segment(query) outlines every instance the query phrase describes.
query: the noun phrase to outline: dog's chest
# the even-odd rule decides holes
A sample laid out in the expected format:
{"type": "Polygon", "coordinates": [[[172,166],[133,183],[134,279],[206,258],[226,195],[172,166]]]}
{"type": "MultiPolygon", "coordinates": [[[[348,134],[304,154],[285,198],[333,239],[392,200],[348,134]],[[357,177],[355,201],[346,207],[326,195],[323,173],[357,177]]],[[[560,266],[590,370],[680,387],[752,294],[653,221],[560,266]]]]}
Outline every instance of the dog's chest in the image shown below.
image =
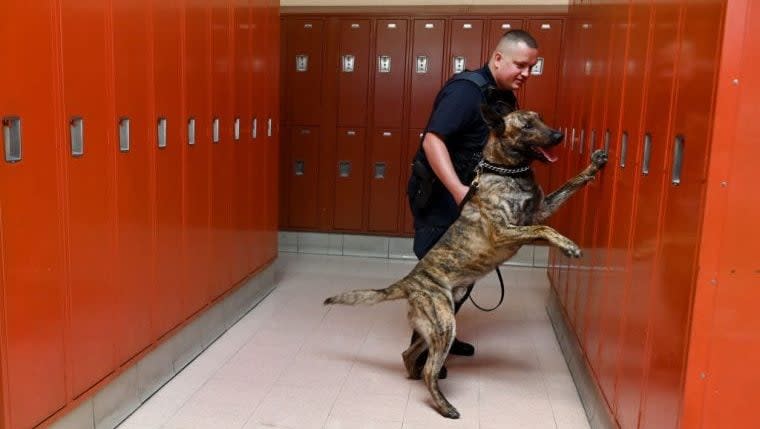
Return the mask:
{"type": "Polygon", "coordinates": [[[485,209],[492,212],[489,217],[503,220],[505,224],[516,225],[528,225],[533,223],[534,215],[538,210],[542,201],[543,195],[539,188],[532,182],[525,182],[517,180],[508,180],[496,184],[492,188],[487,191],[490,196],[487,200],[491,203],[485,209]]]}

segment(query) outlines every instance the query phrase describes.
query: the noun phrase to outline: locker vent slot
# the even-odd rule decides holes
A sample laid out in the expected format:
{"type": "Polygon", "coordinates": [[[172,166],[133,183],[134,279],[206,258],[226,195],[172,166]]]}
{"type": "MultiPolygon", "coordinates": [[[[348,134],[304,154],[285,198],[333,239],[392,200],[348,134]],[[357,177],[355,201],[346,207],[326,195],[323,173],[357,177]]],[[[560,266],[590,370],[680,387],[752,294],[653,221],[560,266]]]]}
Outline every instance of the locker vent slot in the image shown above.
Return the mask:
{"type": "Polygon", "coordinates": [[[119,148],[121,152],[129,152],[130,148],[130,119],[126,117],[121,117],[118,122],[119,140],[119,148]]]}
{"type": "Polygon", "coordinates": [[[157,129],[157,133],[158,147],[161,148],[165,148],[167,145],[167,119],[162,117],[158,119],[157,129]]]}
{"type": "Polygon", "coordinates": [[[605,153],[609,153],[610,146],[611,142],[611,133],[609,129],[608,128],[605,132],[604,143],[604,149],[605,153]]]}
{"type": "Polygon", "coordinates": [[[628,135],[627,131],[624,131],[621,137],[620,163],[620,168],[625,168],[626,164],[626,160],[628,147],[628,135]]]}
{"type": "Polygon", "coordinates": [[[196,122],[195,118],[191,117],[188,121],[188,144],[191,145],[195,145],[196,143],[196,122]]]}
{"type": "Polygon", "coordinates": [[[3,137],[5,152],[5,158],[6,162],[13,163],[21,161],[22,157],[21,145],[21,121],[20,117],[11,116],[2,118],[3,133],[3,137]]]}
{"type": "Polygon", "coordinates": [[[643,155],[642,166],[642,175],[648,175],[649,173],[651,157],[652,145],[652,138],[650,133],[646,133],[644,137],[643,155]]]}
{"type": "Polygon", "coordinates": [[[374,164],[374,178],[377,179],[384,179],[386,174],[386,163],[382,162],[379,162],[374,164]]]}
{"type": "Polygon", "coordinates": [[[84,152],[84,125],[82,117],[73,117],[70,122],[70,136],[71,152],[72,156],[79,157],[83,156],[84,152]]]}
{"type": "Polygon", "coordinates": [[[219,143],[220,141],[220,122],[219,118],[214,118],[212,121],[212,139],[213,143],[219,143]]]}
{"type": "Polygon", "coordinates": [[[681,176],[683,164],[683,160],[685,139],[684,136],[679,134],[675,138],[674,153],[673,157],[672,174],[672,184],[677,185],[681,184],[681,176]]]}
{"type": "Polygon", "coordinates": [[[351,172],[351,165],[350,161],[340,161],[339,164],[339,177],[349,177],[351,172]]]}
{"type": "Polygon", "coordinates": [[[294,174],[297,176],[303,176],[305,173],[305,164],[303,160],[296,160],[294,164],[294,174]]]}

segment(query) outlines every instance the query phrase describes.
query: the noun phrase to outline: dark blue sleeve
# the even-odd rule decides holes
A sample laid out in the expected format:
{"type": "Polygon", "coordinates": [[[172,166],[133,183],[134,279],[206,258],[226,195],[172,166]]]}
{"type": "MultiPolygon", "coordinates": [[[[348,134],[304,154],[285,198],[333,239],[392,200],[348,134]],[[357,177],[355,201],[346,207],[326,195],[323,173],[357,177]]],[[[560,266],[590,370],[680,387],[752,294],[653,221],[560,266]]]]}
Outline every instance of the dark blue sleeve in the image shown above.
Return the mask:
{"type": "Polygon", "coordinates": [[[452,136],[459,134],[463,131],[477,125],[480,118],[481,91],[477,86],[467,80],[459,80],[451,83],[442,89],[442,93],[432,114],[427,128],[427,132],[433,132],[443,139],[447,145],[456,145],[456,142],[451,140],[452,136]]]}

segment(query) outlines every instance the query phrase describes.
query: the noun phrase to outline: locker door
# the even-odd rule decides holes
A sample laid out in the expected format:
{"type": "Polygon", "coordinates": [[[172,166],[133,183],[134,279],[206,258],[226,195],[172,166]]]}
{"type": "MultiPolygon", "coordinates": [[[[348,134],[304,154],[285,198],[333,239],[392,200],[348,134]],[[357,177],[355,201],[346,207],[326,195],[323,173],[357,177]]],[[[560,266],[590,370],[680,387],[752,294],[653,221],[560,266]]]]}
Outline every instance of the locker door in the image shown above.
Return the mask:
{"type": "Polygon", "coordinates": [[[53,2],[7,2],[3,9],[4,22],[0,29],[0,42],[3,46],[3,61],[16,66],[0,68],[0,81],[4,82],[0,104],[1,134],[3,157],[0,162],[0,224],[3,284],[5,293],[2,298],[3,322],[0,328],[0,357],[4,366],[0,388],[13,395],[3,395],[7,405],[0,425],[4,427],[33,427],[65,405],[67,401],[64,376],[64,296],[63,239],[60,228],[63,206],[59,196],[58,152],[65,148],[55,104],[60,102],[60,89],[53,84],[57,81],[53,38],[60,36],[52,31],[50,18],[54,8],[53,2]],[[13,135],[16,124],[20,124],[20,162],[10,162],[16,153],[5,152],[6,134],[13,135]]]}
{"type": "MultiPolygon", "coordinates": [[[[695,118],[712,118],[714,106],[713,97],[716,81],[723,2],[711,1],[696,5],[684,1],[684,13],[676,79],[678,87],[671,133],[667,138],[667,149],[665,155],[665,185],[667,190],[661,223],[662,233],[660,241],[650,316],[651,338],[648,379],[642,409],[642,427],[652,428],[674,426],[679,423],[684,374],[695,280],[700,229],[704,200],[707,160],[710,149],[711,121],[695,118]],[[680,176],[672,174],[678,152],[682,154],[680,176]]],[[[746,261],[757,257],[757,253],[745,248],[742,253],[746,261]]],[[[726,260],[734,264],[741,260],[726,254],[726,260]]],[[[737,330],[723,330],[738,339],[737,330]]],[[[735,228],[738,224],[727,219],[726,225],[735,228]]],[[[749,237],[754,235],[746,230],[740,236],[749,237]]],[[[751,152],[747,150],[735,152],[744,156],[751,152]]],[[[729,195],[740,195],[735,188],[729,195]]],[[[739,137],[740,145],[747,140],[739,137]]],[[[736,123],[751,123],[750,119],[736,123]]],[[[736,243],[752,240],[739,239],[736,243]]],[[[723,420],[720,425],[732,423],[723,420]]],[[[739,407],[732,402],[731,407],[739,407]]],[[[747,262],[744,267],[752,266],[747,262]]]]}
{"type": "Polygon", "coordinates": [[[153,291],[152,265],[154,260],[153,249],[153,231],[152,196],[156,190],[151,173],[151,152],[153,144],[151,102],[152,83],[151,79],[152,59],[149,54],[152,41],[148,28],[150,2],[142,0],[136,6],[133,0],[121,0],[113,3],[114,43],[114,54],[116,120],[111,123],[119,129],[112,149],[116,153],[116,236],[117,246],[114,267],[114,279],[117,289],[116,295],[120,308],[114,315],[118,327],[113,338],[121,339],[115,342],[116,364],[122,364],[151,343],[150,306],[146,304],[153,291]]]}
{"type": "Polygon", "coordinates": [[[404,82],[406,59],[407,20],[377,20],[376,45],[374,64],[374,126],[379,127],[401,127],[403,116],[404,82]]]}
{"type": "Polygon", "coordinates": [[[266,85],[270,79],[265,66],[268,39],[266,39],[267,26],[267,18],[265,14],[264,3],[260,0],[248,0],[252,10],[251,62],[252,66],[251,94],[252,106],[251,117],[247,119],[251,122],[251,149],[248,160],[251,170],[251,184],[248,197],[251,201],[251,226],[253,230],[251,248],[254,267],[260,267],[265,259],[263,246],[265,222],[265,211],[269,208],[266,204],[264,163],[266,130],[266,106],[268,102],[268,97],[264,95],[266,91],[266,85]]]}
{"type": "Polygon", "coordinates": [[[204,4],[188,1],[186,11],[185,78],[186,113],[181,126],[187,127],[188,135],[182,145],[185,161],[185,168],[183,174],[183,205],[185,246],[185,264],[187,299],[187,305],[184,309],[185,316],[191,314],[203,307],[212,297],[209,288],[211,268],[209,246],[209,230],[210,170],[209,166],[211,143],[210,123],[208,119],[211,115],[210,78],[211,59],[210,36],[211,22],[210,7],[204,4]]]}
{"type": "Polygon", "coordinates": [[[361,231],[363,222],[364,192],[364,167],[366,134],[364,129],[352,128],[342,128],[338,130],[336,154],[337,165],[333,166],[335,177],[334,185],[335,189],[334,212],[333,225],[335,229],[361,231]]]}
{"type": "Polygon", "coordinates": [[[184,297],[181,283],[177,282],[176,273],[182,270],[181,252],[176,252],[182,241],[182,145],[185,140],[185,120],[183,116],[183,106],[177,101],[182,99],[181,76],[181,23],[180,2],[176,0],[153,2],[154,29],[164,29],[154,32],[154,69],[155,115],[149,127],[155,160],[156,182],[157,246],[156,263],[156,298],[154,302],[154,329],[157,336],[165,333],[181,322],[184,297]]]}
{"type": "Polygon", "coordinates": [[[106,14],[103,4],[93,3],[83,7],[77,2],[68,0],[61,3],[61,34],[62,38],[65,132],[67,144],[64,151],[67,192],[67,216],[69,264],[70,335],[67,340],[72,393],[75,398],[108,374],[114,366],[113,341],[112,295],[115,291],[111,270],[114,258],[114,224],[113,161],[114,147],[113,106],[107,95],[111,71],[107,66],[106,43],[90,43],[94,40],[104,40],[106,36],[105,20],[106,14]]]}
{"type": "Polygon", "coordinates": [[[444,39],[445,33],[444,20],[430,20],[420,19],[413,22],[413,44],[411,73],[411,94],[410,98],[411,108],[409,116],[410,127],[419,128],[424,128],[427,124],[437,92],[441,87],[444,64],[444,39]]]}
{"type": "Polygon", "coordinates": [[[249,152],[251,148],[251,123],[248,119],[251,115],[251,101],[252,97],[250,61],[251,51],[251,23],[250,10],[247,4],[247,0],[233,0],[234,20],[234,44],[235,48],[233,60],[235,90],[233,91],[235,108],[232,117],[233,146],[235,163],[235,172],[234,181],[237,186],[233,198],[233,227],[235,244],[234,249],[237,263],[233,282],[241,281],[251,270],[249,223],[251,208],[251,200],[247,197],[251,184],[249,162],[249,152]]]}
{"type": "Polygon", "coordinates": [[[403,206],[402,231],[408,234],[414,234],[414,219],[409,204],[407,193],[408,182],[411,174],[411,165],[414,157],[420,146],[420,142],[423,135],[423,129],[411,129],[408,133],[406,143],[406,148],[403,161],[401,165],[402,180],[400,186],[400,192],[401,196],[400,203],[403,206]]]}
{"type": "Polygon", "coordinates": [[[302,125],[318,125],[321,117],[322,91],[322,61],[324,39],[323,28],[323,21],[315,19],[286,19],[287,57],[284,62],[286,69],[286,76],[288,84],[286,88],[286,120],[290,123],[302,125]]]}
{"type": "Polygon", "coordinates": [[[450,50],[445,71],[444,76],[449,77],[465,69],[470,70],[474,70],[480,68],[483,64],[482,58],[483,54],[483,21],[475,19],[457,20],[451,20],[450,45],[450,50]]]}
{"type": "Polygon", "coordinates": [[[298,228],[314,228],[317,224],[317,204],[318,198],[317,185],[319,154],[319,127],[293,127],[290,138],[289,153],[289,161],[286,167],[289,180],[288,203],[289,225],[298,228]]]}
{"type": "Polygon", "coordinates": [[[233,101],[232,94],[232,55],[233,49],[230,33],[230,10],[227,3],[215,3],[212,9],[212,118],[210,118],[212,125],[212,174],[212,209],[211,213],[212,259],[216,264],[216,269],[212,271],[212,286],[214,297],[219,296],[229,288],[233,280],[233,269],[235,258],[231,231],[232,225],[233,176],[232,115],[233,101]]]}
{"type": "Polygon", "coordinates": [[[339,50],[340,60],[338,76],[338,125],[348,127],[365,127],[367,122],[368,96],[368,81],[371,64],[369,60],[370,36],[370,20],[345,19],[340,21],[340,31],[339,50]]]}
{"type": "Polygon", "coordinates": [[[371,145],[367,177],[370,182],[369,187],[369,230],[373,232],[398,232],[398,216],[400,168],[401,148],[402,139],[398,130],[380,129],[374,132],[371,145]]]}
{"type": "Polygon", "coordinates": [[[268,0],[268,26],[267,33],[269,37],[268,49],[268,72],[270,79],[268,98],[269,113],[268,118],[268,137],[266,162],[268,179],[266,205],[267,209],[265,247],[267,254],[267,260],[270,261],[277,257],[278,251],[277,245],[278,235],[276,206],[279,196],[279,192],[276,166],[279,161],[279,149],[281,134],[279,124],[281,123],[279,90],[280,84],[280,70],[279,51],[281,28],[280,30],[279,9],[280,3],[276,0],[268,0]]]}

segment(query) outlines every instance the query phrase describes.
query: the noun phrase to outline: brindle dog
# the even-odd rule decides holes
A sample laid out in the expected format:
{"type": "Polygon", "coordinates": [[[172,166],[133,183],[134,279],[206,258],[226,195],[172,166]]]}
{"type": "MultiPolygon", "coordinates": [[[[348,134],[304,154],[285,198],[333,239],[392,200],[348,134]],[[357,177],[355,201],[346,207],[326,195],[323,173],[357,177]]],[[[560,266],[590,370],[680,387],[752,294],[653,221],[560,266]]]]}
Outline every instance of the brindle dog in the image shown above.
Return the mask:
{"type": "MultiPolygon", "coordinates": [[[[457,418],[461,415],[448,401],[438,387],[438,374],[446,358],[455,335],[454,302],[462,299],[466,287],[493,270],[516,253],[521,246],[539,239],[544,239],[571,257],[581,257],[581,251],[575,243],[552,228],[540,224],[575,192],[592,179],[607,161],[607,154],[600,149],[592,153],[590,165],[556,191],[545,197],[531,172],[509,176],[491,174],[486,170],[479,170],[477,190],[469,201],[464,205],[460,216],[437,243],[406,277],[385,289],[351,291],[326,299],[324,304],[373,304],[388,300],[407,299],[409,304],[408,317],[412,328],[421,335],[402,355],[409,377],[420,379],[420,369],[415,367],[415,362],[424,349],[429,348],[429,356],[421,373],[434,401],[436,409],[445,417],[457,418]]],[[[484,106],[481,111],[491,131],[482,158],[489,163],[508,168],[530,165],[533,160],[548,162],[555,160],[545,149],[558,144],[564,136],[544,124],[535,112],[517,111],[504,116],[500,115],[497,107],[484,106]]]]}

